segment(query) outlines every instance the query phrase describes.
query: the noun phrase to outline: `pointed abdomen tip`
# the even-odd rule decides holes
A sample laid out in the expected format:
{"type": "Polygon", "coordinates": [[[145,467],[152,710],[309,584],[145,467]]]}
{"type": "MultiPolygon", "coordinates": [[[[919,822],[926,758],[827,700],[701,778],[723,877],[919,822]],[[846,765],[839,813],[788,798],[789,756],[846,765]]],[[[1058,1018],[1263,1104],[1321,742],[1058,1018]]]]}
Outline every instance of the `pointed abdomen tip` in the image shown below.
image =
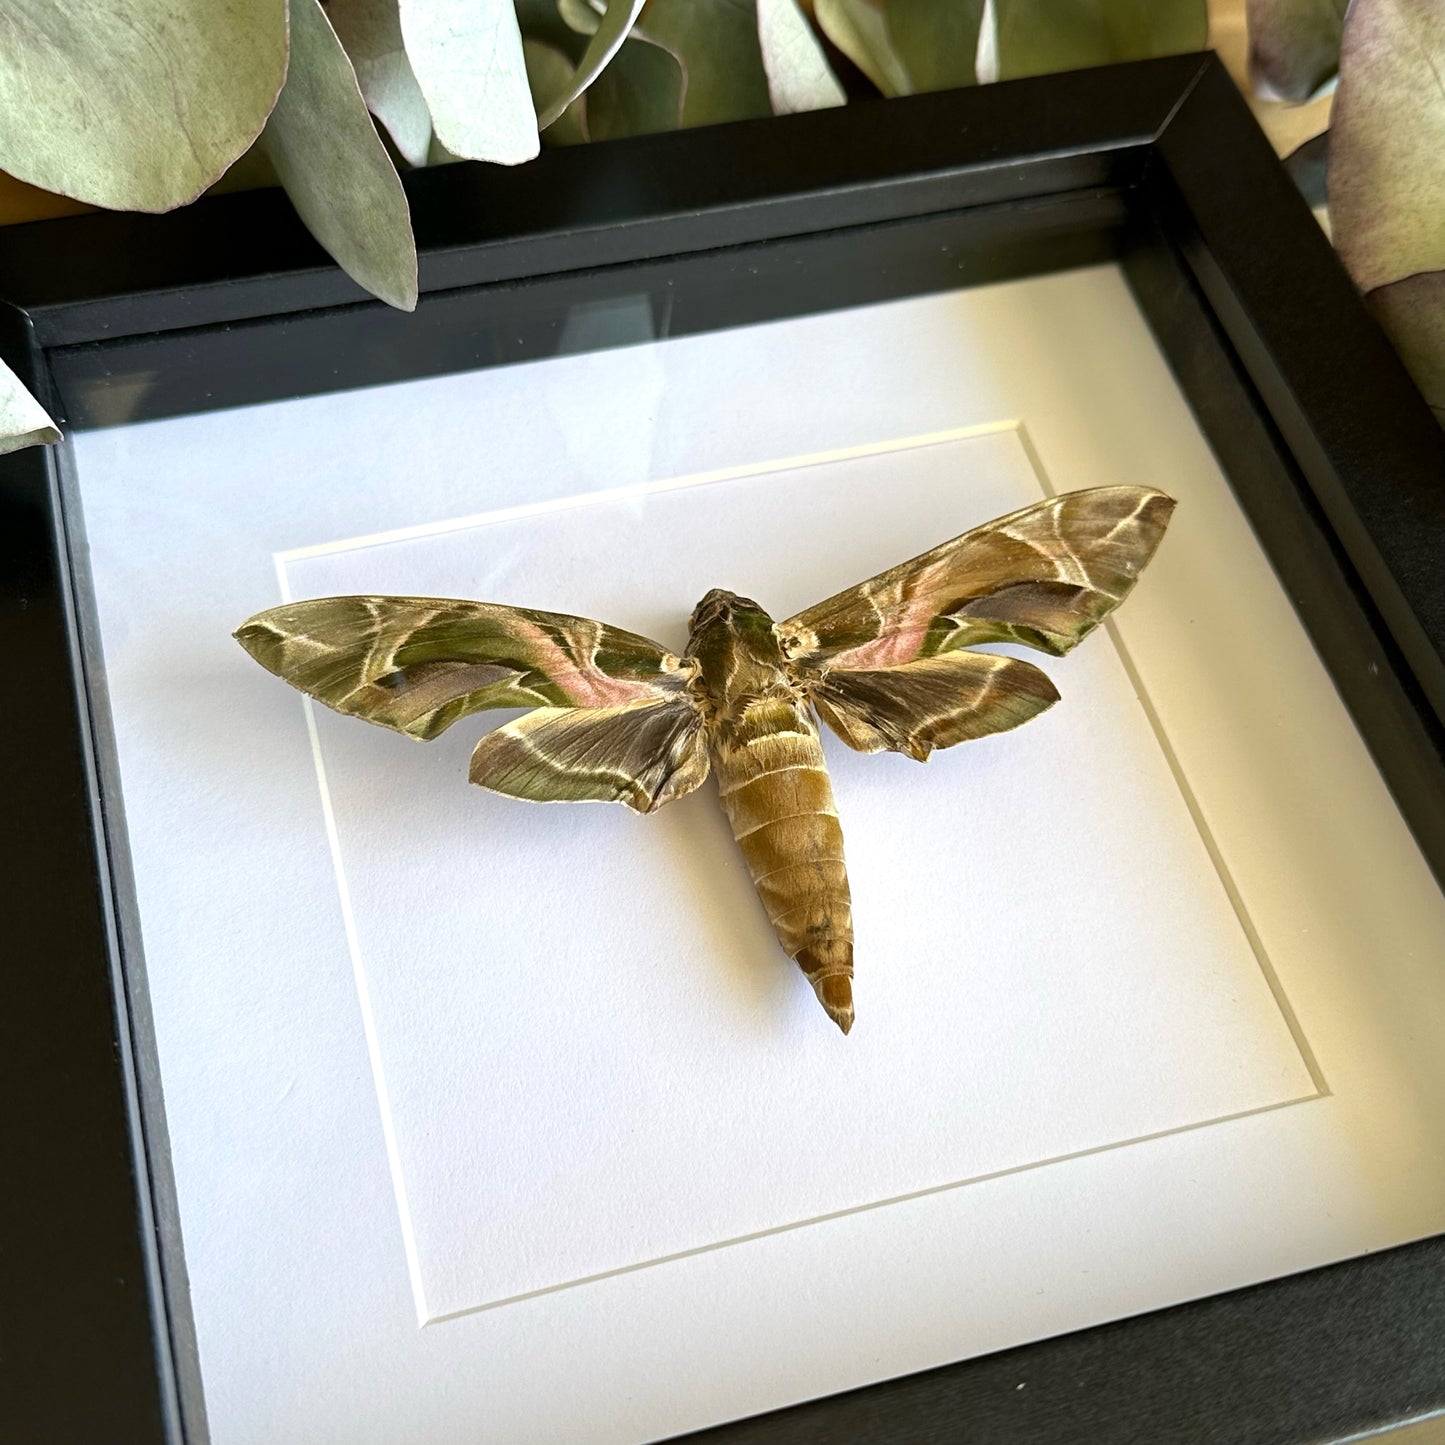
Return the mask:
{"type": "Polygon", "coordinates": [[[854,1023],[854,1009],[850,978],[845,975],[833,975],[819,980],[815,990],[824,1009],[846,1036],[854,1023]]]}

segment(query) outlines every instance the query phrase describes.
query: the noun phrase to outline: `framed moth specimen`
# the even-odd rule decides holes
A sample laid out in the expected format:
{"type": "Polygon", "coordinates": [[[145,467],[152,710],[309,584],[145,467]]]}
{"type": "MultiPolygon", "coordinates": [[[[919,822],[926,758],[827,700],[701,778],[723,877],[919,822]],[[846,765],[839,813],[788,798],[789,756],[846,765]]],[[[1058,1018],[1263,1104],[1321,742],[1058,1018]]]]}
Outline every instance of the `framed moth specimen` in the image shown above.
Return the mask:
{"type": "MultiPolygon", "coordinates": [[[[5,1015],[12,1188],[0,1208],[18,1330],[6,1336],[5,1423],[26,1440],[541,1441],[932,1439],[941,1417],[991,1440],[1335,1439],[1444,1406],[1433,1344],[1445,1322],[1445,1080],[1436,1022],[1445,1006],[1445,654],[1443,438],[1214,60],[1188,57],[549,153],[515,172],[459,164],[407,177],[422,254],[422,305],[406,317],[360,296],[267,192],[211,198],[174,217],[89,216],[0,231],[0,351],[68,427],[62,447],[0,457],[0,629],[18,702],[0,717],[13,854],[1,875],[13,996],[5,1015]],[[845,1044],[789,967],[746,870],[718,793],[791,789],[739,778],[738,756],[775,752],[819,790],[808,699],[847,844],[859,1020],[845,1044]],[[275,685],[229,638],[258,609],[242,640],[318,698],[424,733],[488,700],[541,707],[482,742],[481,778],[517,793],[619,791],[643,806],[710,778],[646,818],[628,808],[534,809],[465,782],[477,736],[452,725],[422,749],[275,685]],[[376,598],[483,598],[536,611],[462,610],[455,642],[443,613],[387,612],[376,598]],[[595,768],[573,730],[612,708],[641,723],[595,768]],[[1077,649],[1147,561],[1167,515],[1180,502],[1146,582],[1077,649]],[[960,578],[905,564],[959,535],[960,578]],[[908,755],[1034,712],[920,768],[908,755]],[[723,731],[750,636],[741,718],[766,742],[723,731]],[[506,657],[473,645],[500,617],[506,657]],[[1101,572],[1089,547],[1130,542],[1101,572]]],[[[774,903],[786,947],[810,955],[784,875],[774,903]]],[[[841,1024],[841,927],[818,978],[841,1024]]]]}
{"type": "Polygon", "coordinates": [[[429,598],[337,597],[285,605],[249,619],[235,636],[261,665],[336,710],[426,741],[474,711],[522,705],[535,709],[486,735],[471,757],[470,780],[497,792],[537,802],[617,801],[646,814],[698,788],[713,767],[724,809],[778,941],[807,977],[827,1014],[846,1035],[853,1025],[853,926],[841,828],[813,713],[860,752],[897,751],[923,763],[934,750],[1016,728],[1059,700],[1047,674],[1023,659],[973,651],[981,644],[1013,641],[1059,656],[1077,646],[1128,595],[1161,539],[1175,503],[1159,491],[1117,486],[1070,494],[991,521],[776,624],[755,601],[721,589],[710,590],[691,614],[688,646],[680,659],[652,641],[592,620],[491,604],[429,598]]]}

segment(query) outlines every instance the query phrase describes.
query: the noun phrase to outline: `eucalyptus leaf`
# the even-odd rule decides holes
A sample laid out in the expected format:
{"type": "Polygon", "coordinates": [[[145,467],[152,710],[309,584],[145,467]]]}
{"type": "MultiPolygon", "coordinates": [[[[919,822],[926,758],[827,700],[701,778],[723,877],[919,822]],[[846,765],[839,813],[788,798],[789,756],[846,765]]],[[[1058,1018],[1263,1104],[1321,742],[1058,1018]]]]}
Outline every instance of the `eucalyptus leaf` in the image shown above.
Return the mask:
{"type": "Polygon", "coordinates": [[[427,167],[443,166],[463,162],[466,158],[456,155],[447,150],[433,133],[426,162],[427,167]]]}
{"type": "Polygon", "coordinates": [[[281,88],[287,65],[286,0],[234,0],[224,5],[179,3],[175,0],[0,0],[0,170],[45,189],[111,209],[163,211],[188,203],[216,181],[257,138],[281,88]]]}
{"type": "Polygon", "coordinates": [[[609,0],[606,11],[592,35],[580,62],[568,82],[543,107],[539,107],[538,122],[540,128],[546,129],[578,98],[603,70],[622,44],[643,5],[644,0],[609,0]]]}
{"type": "Polygon", "coordinates": [[[1445,272],[1434,271],[1408,277],[1374,290],[1366,298],[1441,424],[1445,426],[1445,272]]]}
{"type": "Polygon", "coordinates": [[[226,173],[206,194],[213,195],[280,186],[280,180],[265,150],[264,133],[262,137],[245,153],[233,163],[226,173]]]}
{"type": "Polygon", "coordinates": [[[59,440],[60,433],[54,422],[11,370],[0,359],[0,454],[35,445],[52,443],[59,440]]]}
{"type": "Polygon", "coordinates": [[[646,39],[634,30],[610,63],[584,95],[587,132],[593,141],[676,129],[681,125],[685,81],[681,63],[669,50],[646,39]]]}
{"type": "MultiPolygon", "coordinates": [[[[611,59],[572,106],[581,113],[582,124],[589,139],[598,140],[679,128],[685,78],[679,59],[668,50],[647,39],[634,27],[611,59]]],[[[517,0],[517,12],[524,39],[540,42],[568,57],[574,68],[580,68],[601,25],[603,12],[588,0],[517,0]]]]}
{"type": "Polygon", "coordinates": [[[825,57],[821,46],[795,0],[756,0],[759,43],[773,112],[783,114],[844,105],[845,96],[825,57]]]}
{"type": "Polygon", "coordinates": [[[575,33],[588,36],[594,35],[598,30],[601,20],[601,14],[586,0],[557,0],[557,9],[560,17],[575,33]]]}
{"type": "Polygon", "coordinates": [[[328,0],[327,14],[353,65],[361,91],[371,112],[386,128],[401,155],[413,166],[425,165],[432,135],[431,113],[404,48],[397,0],[328,0]]]}
{"type": "Polygon", "coordinates": [[[696,126],[771,114],[768,80],[761,55],[755,6],[750,0],[650,0],[638,32],[671,52],[680,62],[685,80],[682,111],[683,126],[696,126]]]}
{"type": "MultiPolygon", "coordinates": [[[[575,71],[573,62],[561,51],[543,42],[524,37],[523,46],[528,77],[535,103],[540,109],[548,97],[562,93],[571,82],[575,71]]],[[[575,99],[557,118],[549,128],[544,139],[551,144],[577,144],[587,141],[584,107],[575,99]]]]}
{"type": "Polygon", "coordinates": [[[993,22],[991,41],[998,80],[1029,76],[1204,49],[1208,39],[1207,0],[990,0],[993,22]]]}
{"type": "Polygon", "coordinates": [[[583,7],[591,11],[598,25],[589,32],[583,32],[566,21],[556,0],[516,0],[515,7],[520,32],[524,40],[539,41],[566,56],[574,69],[581,61],[589,45],[589,38],[601,24],[602,13],[589,6],[583,7]]]}
{"type": "Polygon", "coordinates": [[[1247,0],[1247,20],[1249,39],[1249,72],[1256,89],[1269,97],[1300,103],[1312,97],[1338,70],[1343,19],[1349,0],[1247,0]]]}
{"type": "Polygon", "coordinates": [[[415,308],[417,297],[417,262],[407,202],[399,177],[373,124],[348,57],[317,0],[291,0],[291,59],[287,80],[264,132],[264,147],[276,172],[307,228],[355,281],[387,302],[407,311],[415,308]]]}
{"type": "Polygon", "coordinates": [[[1283,164],[1311,208],[1318,209],[1326,206],[1327,180],[1329,153],[1329,131],[1324,131],[1299,146],[1284,159],[1283,164]]]}
{"type": "Polygon", "coordinates": [[[884,0],[884,13],[890,44],[906,71],[913,90],[923,92],[974,84],[976,79],[976,56],[985,0],[948,0],[948,4],[932,0],[884,0]]]}
{"type": "Polygon", "coordinates": [[[815,0],[815,17],[824,34],[886,97],[912,94],[913,84],[907,70],[895,49],[881,5],[873,0],[815,0]]]}
{"type": "Polygon", "coordinates": [[[515,165],[537,155],[539,148],[537,120],[528,82],[519,26],[512,0],[398,0],[406,52],[431,112],[435,136],[450,153],[465,158],[515,165]]]}
{"type": "Polygon", "coordinates": [[[1340,75],[1332,113],[1328,191],[1333,240],[1360,290],[1369,291],[1415,274],[1445,269],[1445,56],[1445,7],[1436,0],[1356,0],[1347,14],[1342,41],[1340,75]]]}
{"type": "MultiPolygon", "coordinates": [[[[530,89],[539,118],[552,102],[567,92],[602,21],[602,12],[584,4],[597,23],[590,32],[583,32],[565,21],[556,0],[516,0],[515,8],[523,43],[530,89]]],[[[568,144],[587,139],[585,107],[577,96],[564,108],[570,120],[562,133],[543,137],[544,143],[568,144]]]]}

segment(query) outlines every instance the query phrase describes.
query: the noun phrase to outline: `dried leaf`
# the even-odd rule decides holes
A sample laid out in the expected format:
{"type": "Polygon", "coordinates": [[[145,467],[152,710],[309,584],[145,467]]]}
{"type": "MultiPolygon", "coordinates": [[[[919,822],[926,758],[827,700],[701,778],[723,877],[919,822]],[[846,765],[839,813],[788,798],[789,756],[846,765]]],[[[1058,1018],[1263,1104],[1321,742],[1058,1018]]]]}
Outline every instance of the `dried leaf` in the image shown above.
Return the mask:
{"type": "Polygon", "coordinates": [[[825,35],[887,97],[912,94],[912,81],[892,42],[883,10],[874,0],[815,0],[815,16],[825,35]]]}
{"type": "Polygon", "coordinates": [[[643,5],[643,0],[611,0],[592,36],[582,57],[570,79],[544,106],[538,106],[538,124],[543,130],[551,125],[593,82],[616,53],[626,37],[643,5]]]}
{"type": "Polygon", "coordinates": [[[425,165],[432,134],[431,113],[404,49],[397,0],[329,0],[327,14],[352,63],[363,95],[372,114],[385,126],[400,154],[413,166],[425,165]]]}
{"type": "Polygon", "coordinates": [[[997,79],[1035,75],[1204,49],[1208,39],[1208,18],[1205,0],[990,0],[993,23],[990,43],[984,46],[995,58],[997,79]]]}
{"type": "Polygon", "coordinates": [[[1445,54],[1445,8],[1435,0],[1357,0],[1346,16],[1331,133],[1328,190],[1334,242],[1360,290],[1369,291],[1415,274],[1445,269],[1445,54]]]}
{"type": "Polygon", "coordinates": [[[953,0],[943,5],[934,0],[885,0],[884,11],[890,43],[907,72],[913,90],[921,92],[974,84],[976,79],[976,56],[985,0],[953,0]]]}
{"type": "Polygon", "coordinates": [[[0,454],[35,445],[52,443],[60,439],[60,433],[54,422],[11,370],[0,359],[0,454]]]}
{"type": "Polygon", "coordinates": [[[1435,271],[1405,278],[1372,291],[1366,298],[1441,424],[1445,426],[1445,272],[1435,271]]]}
{"type": "Polygon", "coordinates": [[[637,31],[674,54],[681,65],[685,81],[682,112],[682,125],[696,126],[771,114],[767,74],[763,66],[754,5],[730,0],[652,0],[637,31]]]}
{"type": "Polygon", "coordinates": [[[798,112],[842,105],[846,99],[825,58],[822,48],[795,0],[757,0],[757,19],[759,42],[773,110],[779,114],[798,112]]]}
{"type": "Polygon", "coordinates": [[[285,86],[265,130],[264,147],[282,183],[308,229],[352,278],[388,303],[407,311],[416,307],[417,265],[406,196],[362,97],[353,68],[317,0],[291,0],[291,62],[285,86]]]}
{"type": "Polygon", "coordinates": [[[0,6],[0,170],[45,189],[112,209],[164,211],[189,202],[217,180],[256,139],[276,99],[286,73],[286,0],[233,0],[228,5],[180,4],[173,0],[89,0],[84,4],[39,0],[5,0],[0,6]]]}
{"type": "Polygon", "coordinates": [[[1307,100],[1335,75],[1339,64],[1342,24],[1348,0],[1246,0],[1249,37],[1249,74],[1256,90],[1270,98],[1298,102],[1307,100]]]}
{"type": "Polygon", "coordinates": [[[539,148],[537,120],[528,83],[520,31],[512,0],[400,0],[400,19],[407,55],[429,106],[436,138],[455,156],[515,165],[537,155],[539,148]]]}
{"type": "MultiPolygon", "coordinates": [[[[574,74],[574,63],[559,50],[540,41],[524,37],[523,46],[528,77],[535,103],[540,109],[546,97],[557,95],[569,85],[574,74]]],[[[580,101],[573,101],[550,127],[544,139],[551,144],[579,144],[587,140],[584,108],[580,101]]]]}
{"type": "Polygon", "coordinates": [[[642,37],[634,30],[612,61],[583,96],[588,134],[593,141],[676,129],[681,125],[685,80],[680,62],[670,51],[642,37]]]}

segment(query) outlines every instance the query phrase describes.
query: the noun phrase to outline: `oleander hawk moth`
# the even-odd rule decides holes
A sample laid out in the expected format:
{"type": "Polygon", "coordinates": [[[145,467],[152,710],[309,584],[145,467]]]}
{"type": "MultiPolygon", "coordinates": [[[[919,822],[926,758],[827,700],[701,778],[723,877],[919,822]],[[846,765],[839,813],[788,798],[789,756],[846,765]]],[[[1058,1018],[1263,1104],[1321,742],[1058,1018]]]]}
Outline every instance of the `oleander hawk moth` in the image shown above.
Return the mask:
{"type": "Polygon", "coordinates": [[[1018,643],[1058,657],[1073,648],[1125,599],[1161,540],[1175,503],[1157,490],[1119,486],[1071,492],[987,523],[778,623],[755,602],[723,590],[709,591],[691,614],[688,643],[680,658],[652,640],[588,619],[503,605],[418,597],[351,596],[288,603],[251,617],[234,635],[262,666],[333,709],[423,740],[484,709],[532,709],[483,736],[471,758],[470,781],[506,795],[539,802],[605,800],[648,813],[696,789],[713,770],[721,801],[777,938],[810,980],[823,1007],[846,1035],[852,1024],[853,931],[842,835],[814,714],[859,752],[893,750],[924,762],[934,750],[1012,729],[1049,708],[1060,696],[1046,673],[1025,660],[971,649],[984,643],[1018,643]]]}

